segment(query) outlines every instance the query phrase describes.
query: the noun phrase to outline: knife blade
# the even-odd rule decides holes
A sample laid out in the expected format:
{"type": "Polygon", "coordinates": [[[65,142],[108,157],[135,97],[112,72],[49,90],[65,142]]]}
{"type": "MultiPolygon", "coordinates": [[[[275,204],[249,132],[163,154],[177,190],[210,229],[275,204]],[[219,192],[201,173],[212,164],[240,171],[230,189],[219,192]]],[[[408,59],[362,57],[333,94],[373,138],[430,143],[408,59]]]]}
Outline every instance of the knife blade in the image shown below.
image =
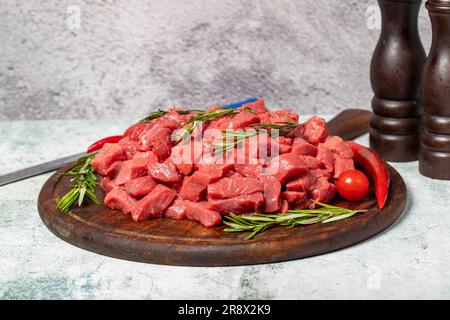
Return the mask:
{"type": "Polygon", "coordinates": [[[60,168],[87,155],[87,153],[83,152],[51,161],[23,169],[0,176],[0,186],[3,186],[13,182],[15,182],[38,175],[59,169],[60,168]]]}

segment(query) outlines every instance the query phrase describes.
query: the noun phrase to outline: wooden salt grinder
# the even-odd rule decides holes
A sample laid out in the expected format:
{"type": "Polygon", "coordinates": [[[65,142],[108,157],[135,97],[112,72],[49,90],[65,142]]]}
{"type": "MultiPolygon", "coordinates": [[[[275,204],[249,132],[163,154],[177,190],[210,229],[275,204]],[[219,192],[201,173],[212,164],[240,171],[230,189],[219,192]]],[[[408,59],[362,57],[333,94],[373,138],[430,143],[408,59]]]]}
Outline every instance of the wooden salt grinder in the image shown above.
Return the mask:
{"type": "Polygon", "coordinates": [[[370,145],[384,160],[398,162],[413,161],[418,159],[419,149],[419,130],[421,109],[418,104],[421,73],[426,58],[426,54],[419,37],[418,28],[418,14],[422,0],[378,0],[382,17],[382,26],[380,38],[373,54],[370,73],[371,83],[374,94],[372,102],[373,114],[370,123],[370,145]]]}
{"type": "Polygon", "coordinates": [[[430,52],[423,71],[422,83],[421,87],[422,103],[425,111],[422,118],[421,141],[419,164],[419,169],[422,174],[431,178],[446,180],[450,180],[450,0],[429,0],[426,5],[431,19],[433,40],[430,52]]]}

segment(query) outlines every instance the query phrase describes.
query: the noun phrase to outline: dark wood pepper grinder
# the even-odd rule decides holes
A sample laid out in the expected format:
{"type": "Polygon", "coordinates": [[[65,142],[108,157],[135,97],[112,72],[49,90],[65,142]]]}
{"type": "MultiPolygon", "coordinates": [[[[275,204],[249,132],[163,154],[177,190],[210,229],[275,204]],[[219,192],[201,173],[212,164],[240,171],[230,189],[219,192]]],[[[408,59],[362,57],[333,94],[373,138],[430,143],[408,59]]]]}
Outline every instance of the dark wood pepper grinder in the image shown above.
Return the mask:
{"type": "Polygon", "coordinates": [[[418,29],[418,14],[422,0],[377,0],[381,10],[382,26],[380,38],[373,54],[370,73],[371,83],[374,94],[372,102],[373,114],[370,123],[370,146],[386,161],[402,162],[418,160],[419,154],[419,133],[421,109],[418,102],[419,98],[421,72],[426,59],[426,54],[420,39],[418,29]]]}
{"type": "Polygon", "coordinates": [[[431,178],[446,180],[450,180],[450,0],[429,0],[426,4],[431,19],[432,27],[432,44],[430,52],[423,71],[422,83],[421,87],[422,103],[425,112],[422,118],[421,143],[419,165],[419,169],[422,174],[431,178]]]}

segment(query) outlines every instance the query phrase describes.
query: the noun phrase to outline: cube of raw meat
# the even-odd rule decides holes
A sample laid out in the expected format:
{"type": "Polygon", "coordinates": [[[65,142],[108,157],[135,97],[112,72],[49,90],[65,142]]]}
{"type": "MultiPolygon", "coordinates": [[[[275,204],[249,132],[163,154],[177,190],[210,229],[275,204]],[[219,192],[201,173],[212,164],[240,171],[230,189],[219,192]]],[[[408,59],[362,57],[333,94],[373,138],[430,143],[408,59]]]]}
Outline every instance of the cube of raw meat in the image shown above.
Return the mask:
{"type": "Polygon", "coordinates": [[[289,191],[305,192],[309,192],[313,186],[314,186],[317,179],[317,175],[315,171],[308,171],[303,175],[293,180],[288,182],[286,185],[286,190],[289,191]]]}
{"type": "Polygon", "coordinates": [[[131,137],[126,137],[122,139],[117,143],[123,148],[123,149],[126,154],[127,158],[130,159],[138,152],[138,143],[130,138],[131,137]]]}
{"type": "Polygon", "coordinates": [[[246,195],[258,192],[264,192],[264,187],[263,183],[256,178],[235,176],[236,177],[225,177],[214,183],[210,184],[207,188],[207,193],[209,198],[223,199],[235,197],[241,195],[246,195]]]}
{"type": "Polygon", "coordinates": [[[353,159],[344,158],[337,154],[335,154],[334,157],[335,161],[334,162],[334,173],[333,178],[338,179],[341,174],[346,171],[355,168],[353,159]]]}
{"type": "Polygon", "coordinates": [[[216,165],[214,164],[212,165],[202,167],[199,171],[194,172],[194,174],[186,179],[183,183],[180,192],[180,196],[185,200],[200,201],[203,197],[208,185],[217,181],[234,168],[233,164],[216,165]]]}
{"type": "Polygon", "coordinates": [[[157,163],[151,163],[148,167],[148,172],[151,177],[157,181],[163,183],[169,184],[173,183],[180,182],[182,178],[173,164],[169,162],[164,163],[160,163],[156,162],[157,163]]]}
{"type": "Polygon", "coordinates": [[[311,143],[315,145],[324,142],[328,135],[328,130],[326,125],[326,121],[319,117],[315,116],[310,118],[306,123],[302,125],[302,138],[311,143]]]}
{"type": "Polygon", "coordinates": [[[165,217],[177,220],[181,220],[186,218],[186,206],[184,202],[181,198],[176,198],[172,204],[172,205],[167,208],[164,214],[165,217]]]}
{"type": "Polygon", "coordinates": [[[207,208],[207,202],[198,202],[184,201],[186,210],[186,217],[189,219],[195,220],[199,222],[206,227],[212,227],[217,225],[221,223],[222,219],[221,215],[217,212],[207,208]]]}
{"type": "Polygon", "coordinates": [[[148,174],[148,162],[144,159],[137,158],[129,160],[123,162],[120,170],[115,180],[116,185],[123,185],[132,180],[138,177],[145,176],[148,174]]]}
{"type": "Polygon", "coordinates": [[[264,211],[270,213],[274,212],[280,209],[281,207],[280,195],[281,191],[281,184],[277,178],[273,176],[265,175],[260,175],[259,180],[263,183],[264,191],[263,193],[265,202],[264,211]]]}
{"type": "Polygon", "coordinates": [[[94,158],[91,162],[92,167],[94,168],[96,172],[100,173],[101,175],[105,175],[108,169],[115,161],[122,160],[126,160],[126,155],[123,149],[120,145],[116,143],[112,144],[113,143],[106,143],[99,152],[94,158]]]}
{"type": "Polygon", "coordinates": [[[145,196],[145,197],[138,201],[131,212],[132,217],[134,221],[140,221],[145,220],[149,218],[154,218],[161,217],[166,209],[170,206],[176,197],[176,192],[169,188],[163,185],[159,184],[153,189],[154,190],[145,196]]]}
{"type": "Polygon", "coordinates": [[[120,171],[120,170],[122,166],[123,161],[121,160],[117,161],[116,161],[112,164],[110,166],[105,173],[105,176],[107,176],[111,178],[112,179],[114,179],[120,171]]]}
{"type": "Polygon", "coordinates": [[[103,190],[107,193],[112,190],[115,186],[114,180],[113,180],[109,177],[105,176],[107,177],[104,177],[100,178],[100,185],[103,190]]]}
{"type": "Polygon", "coordinates": [[[311,195],[312,199],[324,203],[328,203],[332,200],[335,195],[336,189],[335,185],[331,183],[324,177],[319,177],[316,181],[312,191],[311,190],[311,195]]]}
{"type": "Polygon", "coordinates": [[[296,154],[303,155],[305,155],[316,156],[317,152],[317,146],[314,145],[310,143],[302,138],[299,137],[294,139],[294,141],[292,145],[292,152],[296,154]]]}
{"type": "Polygon", "coordinates": [[[149,193],[155,188],[157,184],[153,179],[152,177],[148,176],[142,176],[144,177],[139,177],[132,180],[126,183],[124,186],[125,191],[131,196],[136,197],[141,197],[149,193]]]}
{"type": "Polygon", "coordinates": [[[309,202],[309,200],[306,192],[290,191],[283,191],[281,197],[294,207],[298,208],[299,207],[307,207],[309,202]]]}
{"type": "Polygon", "coordinates": [[[338,154],[340,157],[348,159],[352,159],[353,157],[353,153],[350,147],[346,144],[344,140],[338,136],[331,136],[333,137],[328,137],[324,143],[322,145],[327,148],[331,150],[334,154],[338,154]]]}
{"type": "Polygon", "coordinates": [[[293,153],[287,153],[274,158],[270,161],[268,167],[264,169],[267,174],[275,176],[280,182],[282,184],[286,183],[289,179],[294,178],[304,173],[308,170],[308,164],[299,156],[293,153]]]}
{"type": "Polygon", "coordinates": [[[259,212],[264,205],[264,198],[262,193],[258,192],[250,195],[243,195],[232,198],[224,199],[210,199],[208,202],[208,208],[211,210],[216,211],[222,214],[226,215],[230,213],[240,214],[247,213],[259,212]]]}
{"type": "Polygon", "coordinates": [[[251,124],[260,122],[260,118],[255,114],[251,112],[245,111],[241,111],[241,112],[235,115],[234,115],[226,129],[243,129],[245,128],[251,124]]]}
{"type": "Polygon", "coordinates": [[[265,101],[262,99],[258,99],[257,101],[245,104],[240,108],[248,108],[252,110],[255,114],[259,114],[267,112],[267,110],[265,106],[265,101]]]}
{"type": "Polygon", "coordinates": [[[129,195],[120,187],[114,187],[109,191],[105,197],[104,202],[107,206],[113,209],[117,209],[121,211],[126,214],[131,213],[135,208],[136,204],[136,200],[129,195]]]}
{"type": "Polygon", "coordinates": [[[325,169],[331,173],[334,169],[334,156],[330,149],[329,149],[321,144],[319,144],[316,158],[317,158],[320,167],[325,169]]]}

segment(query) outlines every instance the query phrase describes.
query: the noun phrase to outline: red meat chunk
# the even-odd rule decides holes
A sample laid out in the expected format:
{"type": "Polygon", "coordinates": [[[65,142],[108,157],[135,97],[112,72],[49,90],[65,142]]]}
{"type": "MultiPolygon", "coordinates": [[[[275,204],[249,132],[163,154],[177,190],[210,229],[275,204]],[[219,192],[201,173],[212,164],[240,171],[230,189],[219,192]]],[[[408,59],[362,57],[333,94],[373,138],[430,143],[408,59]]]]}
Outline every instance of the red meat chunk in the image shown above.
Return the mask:
{"type": "Polygon", "coordinates": [[[100,179],[100,185],[103,190],[107,193],[113,189],[115,187],[114,180],[113,180],[109,177],[105,176],[100,179]]]}
{"type": "Polygon", "coordinates": [[[136,197],[141,197],[149,193],[155,188],[157,184],[153,179],[153,178],[149,176],[145,176],[143,177],[139,177],[128,182],[124,185],[124,188],[127,193],[131,196],[136,197]]]}
{"type": "Polygon", "coordinates": [[[346,171],[355,168],[353,159],[350,159],[344,158],[336,154],[334,156],[334,173],[333,178],[338,179],[341,174],[346,171]]]}
{"type": "Polygon", "coordinates": [[[264,199],[263,194],[259,192],[249,195],[243,195],[232,198],[226,199],[210,199],[208,202],[209,209],[213,210],[225,215],[232,213],[239,214],[257,212],[264,206],[264,199]]]}
{"type": "Polygon", "coordinates": [[[264,185],[257,178],[235,176],[233,177],[226,177],[214,183],[210,184],[207,188],[207,193],[209,198],[223,199],[235,197],[241,195],[246,195],[258,192],[264,192],[264,185]]]}
{"type": "Polygon", "coordinates": [[[132,158],[138,151],[138,143],[130,138],[131,137],[125,137],[118,142],[119,144],[123,149],[128,159],[132,158]]]}
{"type": "Polygon", "coordinates": [[[336,189],[335,185],[331,183],[324,177],[319,177],[316,181],[312,191],[311,192],[311,196],[314,200],[325,203],[329,203],[333,198],[335,195],[336,189]]]}
{"type": "Polygon", "coordinates": [[[123,185],[128,182],[138,177],[147,175],[148,171],[148,165],[146,161],[142,159],[134,159],[128,160],[123,162],[120,170],[115,180],[116,185],[123,185]]]}
{"type": "Polygon", "coordinates": [[[321,144],[318,147],[317,155],[316,157],[319,163],[320,167],[325,169],[330,172],[332,172],[334,168],[334,156],[330,149],[329,149],[321,144]]]}
{"type": "Polygon", "coordinates": [[[328,135],[328,130],[326,125],[326,121],[320,117],[314,116],[307,121],[302,127],[302,138],[311,143],[315,145],[324,142],[328,135]]]}
{"type": "Polygon", "coordinates": [[[265,101],[261,99],[258,99],[257,101],[243,105],[242,108],[248,108],[252,110],[255,114],[258,114],[265,113],[267,110],[265,106],[265,101]]]}
{"type": "Polygon", "coordinates": [[[161,163],[155,162],[157,163],[151,163],[148,167],[148,172],[151,177],[157,181],[168,184],[179,182],[180,182],[182,177],[181,176],[177,171],[176,166],[171,163],[161,163]]]}
{"type": "Polygon", "coordinates": [[[274,175],[282,184],[286,183],[289,179],[294,178],[306,172],[308,168],[308,164],[302,158],[295,154],[291,153],[286,153],[272,159],[269,164],[265,171],[270,175],[274,175]]]}
{"type": "Polygon", "coordinates": [[[217,181],[234,168],[234,164],[226,164],[222,165],[212,165],[203,167],[198,171],[194,172],[194,174],[186,179],[183,184],[180,191],[180,195],[184,200],[199,201],[201,200],[206,190],[208,185],[217,181]]]}
{"type": "Polygon", "coordinates": [[[158,184],[150,193],[140,200],[136,204],[131,212],[132,217],[134,221],[140,221],[145,220],[149,218],[154,218],[161,217],[166,209],[169,207],[176,197],[176,192],[169,188],[163,185],[158,184]]]}
{"type": "Polygon", "coordinates": [[[296,154],[303,155],[305,155],[316,156],[317,152],[317,148],[316,146],[301,138],[295,138],[293,143],[292,146],[292,152],[296,154]]]}
{"type": "Polygon", "coordinates": [[[167,208],[164,214],[165,217],[177,220],[181,220],[186,218],[186,208],[185,204],[183,200],[179,198],[176,198],[172,204],[172,205],[167,208]]]}
{"type": "Polygon", "coordinates": [[[100,173],[102,175],[106,175],[108,169],[115,161],[122,160],[126,160],[126,155],[123,149],[120,145],[116,143],[112,144],[110,143],[106,143],[99,152],[94,158],[91,162],[92,167],[94,168],[96,172],[100,173]]]}
{"type": "Polygon", "coordinates": [[[255,114],[251,112],[245,111],[237,114],[232,118],[227,129],[243,129],[251,124],[260,122],[260,118],[255,114]]]}
{"type": "Polygon", "coordinates": [[[284,193],[283,191],[281,197],[288,202],[288,203],[297,208],[302,207],[307,207],[309,202],[308,197],[306,192],[290,191],[285,191],[284,193]]]}
{"type": "Polygon", "coordinates": [[[264,189],[264,198],[265,202],[264,211],[270,213],[274,212],[280,209],[281,207],[280,195],[281,189],[281,184],[278,179],[273,176],[265,175],[260,175],[259,180],[263,183],[264,189]]]}
{"type": "Polygon", "coordinates": [[[222,219],[221,215],[217,212],[209,209],[207,203],[203,202],[198,202],[184,201],[185,206],[186,210],[186,215],[188,219],[196,220],[206,227],[212,227],[217,225],[221,223],[222,219]]]}
{"type": "Polygon", "coordinates": [[[122,188],[118,187],[113,187],[107,194],[104,200],[105,205],[113,209],[117,209],[121,211],[126,214],[131,213],[135,208],[137,203],[135,199],[128,195],[122,188]]]}

